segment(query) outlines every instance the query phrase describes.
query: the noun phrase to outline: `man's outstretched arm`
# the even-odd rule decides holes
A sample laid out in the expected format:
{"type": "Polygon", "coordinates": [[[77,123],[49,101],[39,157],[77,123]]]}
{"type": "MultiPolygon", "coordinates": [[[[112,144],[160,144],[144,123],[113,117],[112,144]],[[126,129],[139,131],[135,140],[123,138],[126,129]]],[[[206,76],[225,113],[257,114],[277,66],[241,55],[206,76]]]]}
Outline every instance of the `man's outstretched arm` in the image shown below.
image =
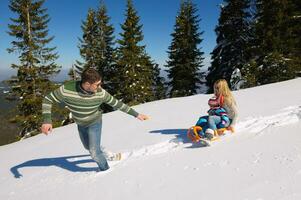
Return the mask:
{"type": "Polygon", "coordinates": [[[51,113],[52,105],[55,103],[63,103],[63,95],[61,91],[63,86],[61,86],[61,87],[53,91],[46,96],[44,98],[42,104],[42,111],[43,123],[41,129],[42,133],[47,134],[52,131],[52,126],[51,113]]]}
{"type": "Polygon", "coordinates": [[[104,89],[105,94],[104,99],[104,103],[108,104],[109,105],[114,109],[116,110],[120,110],[124,112],[133,116],[142,121],[145,120],[149,119],[148,115],[140,114],[132,108],[126,104],[121,101],[118,100],[106,91],[104,89]]]}

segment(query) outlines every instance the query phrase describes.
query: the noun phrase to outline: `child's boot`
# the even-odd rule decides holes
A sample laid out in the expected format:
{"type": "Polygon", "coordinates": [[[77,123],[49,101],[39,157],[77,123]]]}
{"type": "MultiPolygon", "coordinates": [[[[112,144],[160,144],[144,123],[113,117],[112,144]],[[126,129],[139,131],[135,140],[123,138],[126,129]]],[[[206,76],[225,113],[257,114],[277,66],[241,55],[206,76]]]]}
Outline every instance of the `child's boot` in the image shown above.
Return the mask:
{"type": "Polygon", "coordinates": [[[217,139],[218,139],[218,135],[216,130],[213,130],[208,128],[205,133],[206,137],[211,141],[213,141],[217,139]]]}

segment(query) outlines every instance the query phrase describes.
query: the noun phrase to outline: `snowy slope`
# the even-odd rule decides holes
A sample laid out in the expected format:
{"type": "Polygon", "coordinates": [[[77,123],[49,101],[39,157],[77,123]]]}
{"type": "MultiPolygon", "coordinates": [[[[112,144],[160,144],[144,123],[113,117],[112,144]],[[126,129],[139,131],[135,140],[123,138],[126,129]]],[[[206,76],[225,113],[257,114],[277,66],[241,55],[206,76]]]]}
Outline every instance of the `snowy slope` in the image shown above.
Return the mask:
{"type": "Polygon", "coordinates": [[[293,80],[234,92],[239,108],[239,120],[235,134],[227,134],[219,141],[215,142],[209,147],[200,147],[192,145],[186,138],[186,130],[195,123],[200,115],[205,114],[208,108],[207,101],[210,95],[197,95],[188,97],[163,100],[136,106],[136,110],[150,116],[150,120],[141,122],[119,111],[103,115],[103,127],[102,144],[111,151],[123,152],[125,158],[119,162],[110,162],[111,170],[107,172],[95,173],[96,166],[82,146],[79,139],[76,126],[72,125],[55,129],[50,136],[41,135],[8,145],[0,147],[0,200],[17,199],[27,200],[38,199],[72,199],[76,200],[89,199],[115,200],[124,199],[138,200],[153,199],[202,199],[257,200],[261,199],[282,200],[301,200],[301,78],[293,80]]]}

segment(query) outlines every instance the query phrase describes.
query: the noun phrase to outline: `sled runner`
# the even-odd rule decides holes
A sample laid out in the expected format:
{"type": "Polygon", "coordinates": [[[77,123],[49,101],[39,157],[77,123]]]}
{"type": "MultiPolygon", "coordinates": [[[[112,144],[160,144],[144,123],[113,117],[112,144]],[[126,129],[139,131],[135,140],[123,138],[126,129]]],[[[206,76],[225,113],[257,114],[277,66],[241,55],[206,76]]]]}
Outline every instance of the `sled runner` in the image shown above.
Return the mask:
{"type": "Polygon", "coordinates": [[[204,135],[204,131],[202,127],[200,126],[193,126],[189,128],[187,132],[187,136],[192,142],[196,143],[201,141],[210,142],[215,141],[219,139],[219,136],[223,135],[226,132],[224,131],[228,131],[228,130],[232,132],[233,131],[229,128],[221,128],[217,129],[217,130],[213,138],[208,138],[204,135]]]}

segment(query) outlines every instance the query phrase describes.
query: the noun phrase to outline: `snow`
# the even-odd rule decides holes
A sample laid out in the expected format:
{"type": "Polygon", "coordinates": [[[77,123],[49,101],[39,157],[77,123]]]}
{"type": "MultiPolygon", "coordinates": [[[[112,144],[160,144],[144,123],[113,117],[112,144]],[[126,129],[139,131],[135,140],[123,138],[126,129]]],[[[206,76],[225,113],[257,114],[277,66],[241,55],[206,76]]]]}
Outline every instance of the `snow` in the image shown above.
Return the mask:
{"type": "Polygon", "coordinates": [[[81,144],[74,124],[56,129],[48,136],[40,135],[8,145],[0,146],[0,185],[0,199],[6,200],[57,199],[89,200],[100,199],[129,199],[133,200],[162,199],[206,199],[257,200],[261,199],[282,200],[301,200],[301,89],[301,78],[292,80],[233,92],[239,107],[239,120],[234,134],[228,133],[218,141],[212,143],[210,147],[201,147],[190,143],[186,138],[186,130],[196,122],[199,116],[208,110],[207,101],[210,95],[201,94],[188,97],[168,99],[144,104],[135,107],[136,111],[149,115],[150,119],[143,122],[137,120],[119,111],[103,115],[103,128],[102,143],[106,149],[123,153],[123,159],[118,162],[110,162],[111,168],[108,172],[95,172],[96,166],[81,144]]]}

